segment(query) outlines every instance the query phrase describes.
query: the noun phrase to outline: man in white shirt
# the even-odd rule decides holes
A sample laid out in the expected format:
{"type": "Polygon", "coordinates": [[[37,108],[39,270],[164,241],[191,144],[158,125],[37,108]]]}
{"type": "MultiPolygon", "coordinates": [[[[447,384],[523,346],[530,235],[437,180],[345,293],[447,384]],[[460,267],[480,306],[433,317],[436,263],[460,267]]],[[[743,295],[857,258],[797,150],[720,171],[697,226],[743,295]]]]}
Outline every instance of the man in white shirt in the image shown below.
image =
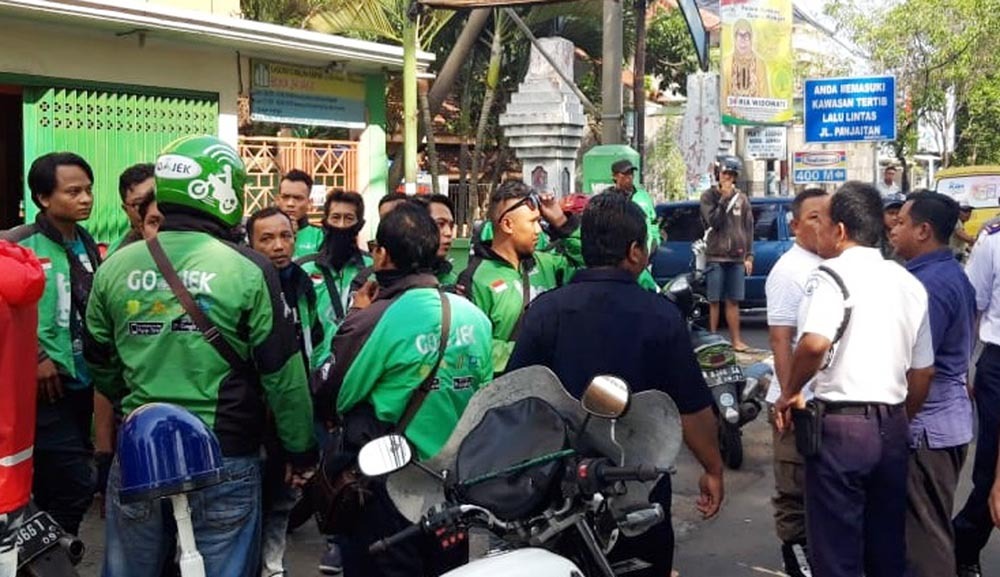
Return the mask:
{"type": "MultiPolygon", "coordinates": [[[[772,382],[766,400],[773,404],[780,396],[780,383],[789,379],[794,344],[796,340],[800,307],[804,299],[807,280],[822,260],[817,254],[818,232],[823,216],[828,210],[829,195],[824,189],[810,188],[797,195],[791,206],[792,215],[791,228],[796,242],[776,263],[769,274],[765,285],[770,345],[773,352],[776,377],[772,382]]],[[[810,575],[806,553],[805,505],[803,495],[804,460],[797,450],[793,433],[773,428],[773,461],[776,495],[772,498],[777,535],[782,542],[782,555],[785,571],[791,577],[805,577],[810,575]]]]}
{"type": "Polygon", "coordinates": [[[900,187],[895,183],[896,168],[892,166],[888,166],[884,169],[883,180],[876,185],[878,191],[882,198],[890,197],[890,196],[901,193],[900,187]]]}
{"type": "Polygon", "coordinates": [[[849,181],[830,200],[829,217],[824,217],[818,236],[819,255],[828,259],[810,278],[789,379],[781,384],[782,394],[775,404],[776,422],[783,431],[789,427],[790,408],[803,405],[802,388],[811,381],[815,399],[810,405],[810,413],[795,425],[804,441],[810,425],[818,425],[819,446],[806,457],[805,495],[810,564],[815,577],[857,577],[863,574],[882,577],[902,577],[905,572],[905,523],[909,434],[907,415],[917,414],[928,392],[933,370],[934,356],[928,318],[928,296],[921,283],[898,264],[883,259],[877,248],[882,230],[882,204],[877,190],[869,184],[849,181]]]}
{"type": "Polygon", "coordinates": [[[977,363],[973,390],[978,423],[978,434],[972,478],[973,488],[965,505],[954,519],[956,561],[960,577],[980,577],[979,555],[991,536],[993,527],[988,502],[991,487],[994,483],[998,452],[1000,425],[1000,282],[996,281],[1000,273],[1000,219],[992,219],[985,224],[972,250],[965,270],[976,293],[976,308],[980,316],[979,337],[984,346],[977,363]]]}

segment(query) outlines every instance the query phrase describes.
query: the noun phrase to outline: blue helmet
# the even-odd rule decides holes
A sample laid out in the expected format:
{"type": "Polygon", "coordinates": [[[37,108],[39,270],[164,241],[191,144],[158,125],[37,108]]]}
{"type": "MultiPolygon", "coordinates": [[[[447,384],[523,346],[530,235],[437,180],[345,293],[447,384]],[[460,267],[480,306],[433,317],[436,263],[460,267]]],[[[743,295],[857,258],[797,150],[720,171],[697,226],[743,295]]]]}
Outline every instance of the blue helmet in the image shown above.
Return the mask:
{"type": "Polygon", "coordinates": [[[120,499],[124,503],[155,499],[195,490],[224,481],[222,456],[218,441],[213,432],[196,416],[182,407],[165,403],[150,403],[137,408],[125,420],[119,439],[118,456],[121,474],[120,499]]]}

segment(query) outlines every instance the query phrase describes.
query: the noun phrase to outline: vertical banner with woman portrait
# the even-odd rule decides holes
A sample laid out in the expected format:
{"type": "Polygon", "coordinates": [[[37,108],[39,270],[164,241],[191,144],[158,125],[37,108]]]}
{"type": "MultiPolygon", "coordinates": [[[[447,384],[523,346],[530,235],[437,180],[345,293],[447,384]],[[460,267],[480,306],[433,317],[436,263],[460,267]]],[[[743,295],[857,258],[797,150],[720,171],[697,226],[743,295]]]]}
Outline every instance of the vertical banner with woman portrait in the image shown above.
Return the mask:
{"type": "Polygon", "coordinates": [[[721,106],[724,124],[781,124],[793,120],[794,63],[792,47],[792,0],[721,0],[720,7],[722,23],[721,38],[721,106]]]}

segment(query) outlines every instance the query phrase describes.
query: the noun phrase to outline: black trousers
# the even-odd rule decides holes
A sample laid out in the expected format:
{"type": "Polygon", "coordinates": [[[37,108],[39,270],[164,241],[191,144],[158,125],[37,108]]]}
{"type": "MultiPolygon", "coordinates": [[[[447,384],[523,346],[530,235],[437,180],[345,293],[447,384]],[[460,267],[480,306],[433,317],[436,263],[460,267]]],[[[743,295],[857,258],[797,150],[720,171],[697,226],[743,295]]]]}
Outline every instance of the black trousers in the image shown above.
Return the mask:
{"type": "Polygon", "coordinates": [[[1000,347],[988,343],[978,361],[974,384],[975,392],[975,403],[978,420],[978,434],[972,479],[973,487],[964,507],[954,519],[956,562],[965,565],[978,564],[980,552],[988,542],[994,527],[989,510],[988,499],[995,475],[1000,427],[1000,347]]]}
{"type": "Polygon", "coordinates": [[[951,520],[955,493],[960,473],[966,457],[967,445],[935,449],[925,447],[911,450],[907,484],[906,542],[907,548],[907,577],[934,577],[953,574],[955,569],[954,536],[951,520]]]}
{"type": "Polygon", "coordinates": [[[806,458],[806,479],[805,494],[807,531],[811,569],[814,577],[858,577],[864,575],[883,577],[903,577],[905,569],[905,535],[906,489],[909,446],[909,427],[903,406],[888,407],[883,405],[872,409],[866,414],[827,414],[823,420],[822,445],[817,455],[806,458]]]}
{"type": "Polygon", "coordinates": [[[96,475],[93,464],[93,449],[90,439],[91,426],[93,415],[93,388],[75,390],[66,389],[63,398],[53,403],[39,399],[38,406],[34,460],[33,497],[38,507],[47,512],[70,534],[78,534],[80,524],[92,501],[96,483],[96,475]]]}

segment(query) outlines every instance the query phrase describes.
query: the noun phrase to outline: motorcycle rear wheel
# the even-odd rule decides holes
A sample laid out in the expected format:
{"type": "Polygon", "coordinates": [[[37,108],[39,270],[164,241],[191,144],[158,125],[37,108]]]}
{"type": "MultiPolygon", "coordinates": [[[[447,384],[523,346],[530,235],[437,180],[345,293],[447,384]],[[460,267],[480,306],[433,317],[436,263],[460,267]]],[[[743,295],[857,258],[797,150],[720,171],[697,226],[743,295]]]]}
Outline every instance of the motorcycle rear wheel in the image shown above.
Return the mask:
{"type": "Polygon", "coordinates": [[[742,437],[740,426],[726,422],[720,426],[719,435],[719,442],[721,455],[724,463],[729,469],[738,470],[742,465],[744,456],[743,452],[742,437]]]}

